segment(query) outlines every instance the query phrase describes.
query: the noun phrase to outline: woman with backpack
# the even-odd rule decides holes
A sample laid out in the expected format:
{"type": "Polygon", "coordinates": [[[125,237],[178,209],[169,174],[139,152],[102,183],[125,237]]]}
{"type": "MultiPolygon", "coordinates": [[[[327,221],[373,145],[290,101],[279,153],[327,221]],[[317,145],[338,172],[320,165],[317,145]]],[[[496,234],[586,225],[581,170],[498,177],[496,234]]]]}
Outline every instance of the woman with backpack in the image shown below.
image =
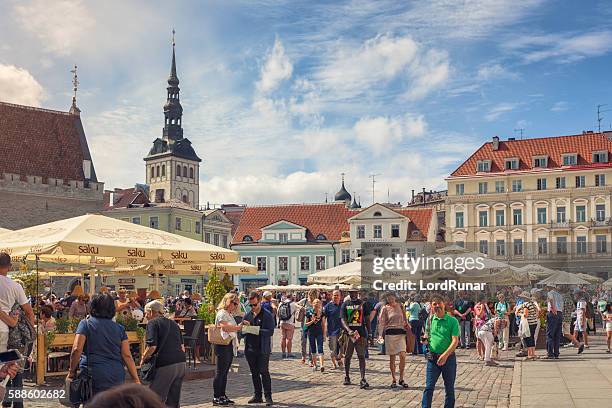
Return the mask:
{"type": "Polygon", "coordinates": [[[281,303],[278,309],[278,321],[280,322],[281,336],[281,344],[282,358],[293,358],[292,349],[292,341],[295,329],[296,316],[296,306],[293,301],[293,297],[291,293],[288,293],[285,299],[281,303]]]}
{"type": "Polygon", "coordinates": [[[317,354],[319,357],[320,371],[324,373],[323,334],[325,331],[325,322],[323,318],[323,309],[321,299],[315,299],[312,304],[312,306],[305,311],[306,319],[304,329],[307,333],[310,346],[311,360],[311,366],[313,367],[313,371],[317,371],[316,358],[317,354]]]}

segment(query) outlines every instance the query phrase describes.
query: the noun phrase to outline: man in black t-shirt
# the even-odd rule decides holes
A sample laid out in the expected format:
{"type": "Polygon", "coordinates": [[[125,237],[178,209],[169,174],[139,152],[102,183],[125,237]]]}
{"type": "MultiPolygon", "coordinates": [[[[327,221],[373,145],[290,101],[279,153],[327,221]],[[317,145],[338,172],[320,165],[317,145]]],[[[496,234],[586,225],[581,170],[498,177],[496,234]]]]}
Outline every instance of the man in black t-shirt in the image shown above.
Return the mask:
{"type": "Polygon", "coordinates": [[[454,305],[454,315],[458,320],[460,327],[460,340],[462,348],[469,349],[470,343],[471,324],[472,318],[472,311],[475,304],[469,300],[468,300],[465,292],[460,292],[458,299],[455,300],[454,305]]]}
{"type": "Polygon", "coordinates": [[[349,292],[350,300],[343,302],[341,309],[341,323],[348,336],[346,347],[345,360],[345,376],[344,385],[350,385],[351,383],[349,375],[351,358],[355,350],[357,353],[361,377],[360,388],[365,389],[370,388],[365,378],[365,359],[366,349],[368,345],[367,340],[368,333],[371,332],[370,322],[374,312],[370,303],[364,300],[358,298],[358,291],[350,289],[349,292]]]}

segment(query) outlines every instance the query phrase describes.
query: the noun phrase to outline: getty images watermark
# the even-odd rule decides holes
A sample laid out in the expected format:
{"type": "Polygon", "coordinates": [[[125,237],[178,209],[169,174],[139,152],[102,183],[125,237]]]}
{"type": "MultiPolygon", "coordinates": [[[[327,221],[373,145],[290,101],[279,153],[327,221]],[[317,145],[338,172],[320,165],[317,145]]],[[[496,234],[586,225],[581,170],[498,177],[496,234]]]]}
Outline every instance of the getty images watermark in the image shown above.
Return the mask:
{"type": "Polygon", "coordinates": [[[478,271],[483,271],[482,275],[487,274],[491,271],[484,271],[487,267],[485,258],[474,254],[434,255],[426,255],[422,252],[420,256],[408,255],[404,250],[402,254],[395,253],[390,256],[385,256],[398,246],[385,244],[381,245],[373,245],[369,244],[364,250],[362,257],[362,280],[374,290],[389,291],[443,291],[460,290],[483,291],[487,283],[481,282],[467,282],[465,273],[473,271],[475,275],[473,279],[478,280],[478,271]],[[457,281],[462,275],[463,279],[457,281]],[[456,275],[457,279],[453,279],[456,275]]]}

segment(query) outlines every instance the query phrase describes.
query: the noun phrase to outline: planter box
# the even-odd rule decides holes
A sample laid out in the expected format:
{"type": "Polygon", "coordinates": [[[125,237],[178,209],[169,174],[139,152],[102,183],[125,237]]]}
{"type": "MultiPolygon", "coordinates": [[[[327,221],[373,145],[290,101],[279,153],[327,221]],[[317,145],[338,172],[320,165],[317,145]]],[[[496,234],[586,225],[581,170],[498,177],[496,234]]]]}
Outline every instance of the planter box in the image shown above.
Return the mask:
{"type": "MultiPolygon", "coordinates": [[[[36,373],[36,384],[43,384],[47,375],[46,369],[48,356],[47,353],[47,349],[45,345],[45,336],[42,334],[38,334],[37,339],[37,350],[36,373]]],[[[51,343],[51,347],[72,347],[76,335],[75,333],[59,334],[56,333],[53,342],[51,343]]],[[[140,350],[141,356],[144,349],[144,337],[141,341],[138,337],[138,333],[134,331],[127,331],[128,342],[132,344],[140,344],[140,350]]],[[[60,372],[51,374],[54,376],[63,375],[67,375],[67,372],[60,372]]]]}

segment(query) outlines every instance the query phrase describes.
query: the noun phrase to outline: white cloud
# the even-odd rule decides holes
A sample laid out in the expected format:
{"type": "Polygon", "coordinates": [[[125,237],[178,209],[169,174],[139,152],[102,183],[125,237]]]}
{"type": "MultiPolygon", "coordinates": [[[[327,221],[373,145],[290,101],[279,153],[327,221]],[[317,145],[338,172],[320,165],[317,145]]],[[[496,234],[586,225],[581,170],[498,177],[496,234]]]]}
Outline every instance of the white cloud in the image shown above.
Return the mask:
{"type": "Polygon", "coordinates": [[[608,54],[612,49],[612,31],[597,31],[588,33],[572,33],[558,34],[536,35],[525,36],[514,39],[504,44],[504,48],[512,52],[519,54],[526,63],[533,63],[545,60],[550,59],[558,63],[568,63],[591,57],[596,57],[608,54]]]}
{"type": "Polygon", "coordinates": [[[557,112],[566,111],[568,108],[568,103],[565,101],[558,101],[552,106],[550,110],[553,112],[557,112]]]}
{"type": "Polygon", "coordinates": [[[490,122],[496,120],[501,116],[506,113],[510,112],[514,110],[518,107],[518,103],[513,103],[503,102],[505,103],[500,103],[495,106],[491,108],[485,116],[485,119],[490,122]]]}
{"type": "Polygon", "coordinates": [[[276,38],[273,46],[266,57],[266,61],[261,69],[261,77],[256,86],[259,91],[265,93],[273,91],[279,86],[281,82],[290,78],[293,71],[293,66],[286,53],[280,39],[276,38]]]}
{"type": "Polygon", "coordinates": [[[32,106],[39,106],[44,97],[44,89],[32,75],[25,69],[10,65],[6,65],[0,64],[0,99],[1,101],[32,106]]]}
{"type": "Polygon", "coordinates": [[[349,99],[373,90],[380,85],[385,85],[397,78],[408,82],[407,87],[412,89],[408,95],[411,99],[422,98],[445,81],[449,72],[449,63],[447,53],[436,50],[426,50],[410,37],[395,37],[387,35],[382,35],[365,41],[360,47],[346,46],[341,46],[325,60],[320,70],[314,74],[314,78],[327,92],[327,97],[331,99],[349,99]]]}
{"type": "Polygon", "coordinates": [[[60,55],[68,55],[72,53],[85,35],[94,28],[96,22],[81,0],[61,0],[57,1],[37,0],[26,2],[20,2],[16,4],[14,9],[16,17],[21,26],[37,37],[46,50],[60,55]]]}
{"type": "Polygon", "coordinates": [[[387,117],[363,118],[358,121],[354,126],[355,138],[360,142],[367,145],[375,155],[381,155],[383,152],[394,153],[405,138],[418,138],[425,134],[427,127],[427,123],[422,115],[413,117],[407,115],[403,117],[387,117]]]}
{"type": "Polygon", "coordinates": [[[495,63],[496,64],[482,65],[478,68],[477,79],[485,81],[507,78],[510,79],[517,79],[518,75],[515,73],[509,72],[506,68],[499,64],[495,63]]]}

